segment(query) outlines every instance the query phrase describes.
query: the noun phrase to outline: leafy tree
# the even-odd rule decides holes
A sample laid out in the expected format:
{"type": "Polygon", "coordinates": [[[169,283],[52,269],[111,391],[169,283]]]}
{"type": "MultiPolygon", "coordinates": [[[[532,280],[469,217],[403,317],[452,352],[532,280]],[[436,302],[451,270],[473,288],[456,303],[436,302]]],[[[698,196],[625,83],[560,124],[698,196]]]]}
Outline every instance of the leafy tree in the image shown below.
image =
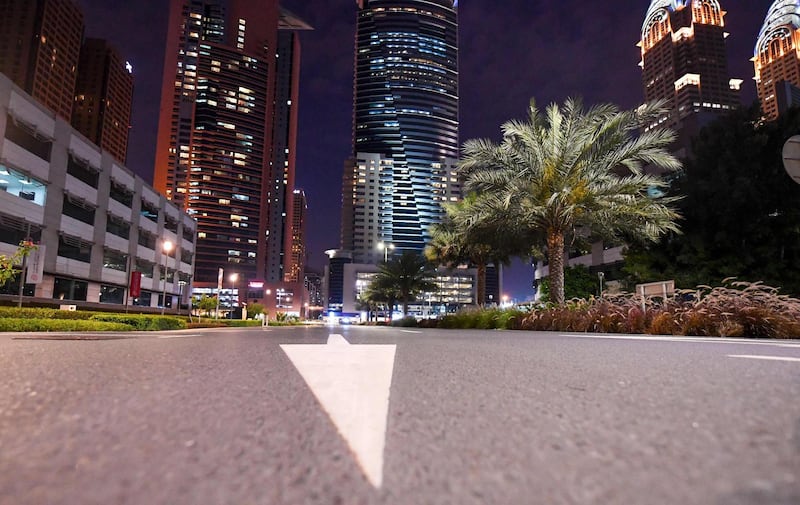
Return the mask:
{"type": "Polygon", "coordinates": [[[17,250],[12,256],[0,255],[0,287],[6,284],[17,275],[17,272],[21,272],[21,266],[25,258],[34,250],[38,248],[36,244],[29,240],[24,240],[19,243],[17,250]]]}
{"type": "Polygon", "coordinates": [[[253,302],[254,303],[248,303],[246,307],[248,315],[252,316],[254,318],[260,314],[264,313],[264,307],[262,304],[253,302]]]}
{"type": "Polygon", "coordinates": [[[407,315],[409,302],[413,301],[419,293],[436,290],[437,286],[433,281],[433,272],[429,265],[422,256],[411,252],[405,252],[400,256],[380,265],[378,273],[370,285],[370,289],[390,295],[401,302],[403,307],[403,316],[407,315]]]}
{"type": "MultiPolygon", "coordinates": [[[[565,299],[570,299],[577,298],[586,299],[599,293],[599,279],[591,273],[585,265],[567,266],[564,271],[564,291],[565,299]]],[[[547,302],[550,301],[550,278],[545,278],[540,282],[539,287],[541,295],[541,301],[547,302]]]]}
{"type": "Polygon", "coordinates": [[[217,300],[216,296],[204,295],[197,300],[197,306],[201,311],[205,311],[207,317],[210,317],[210,312],[216,308],[217,304],[217,300]]]}
{"type": "Polygon", "coordinates": [[[382,307],[389,313],[394,305],[396,295],[392,289],[383,289],[373,283],[372,282],[360,296],[358,300],[362,308],[365,308],[370,314],[371,321],[371,314],[375,314],[377,319],[377,313],[382,307]]]}
{"type": "Polygon", "coordinates": [[[675,222],[677,215],[669,206],[671,199],[648,196],[648,190],[665,186],[660,179],[643,173],[642,166],[648,164],[667,170],[677,170],[682,164],[665,150],[675,138],[674,133],[666,129],[655,129],[636,135],[644,125],[651,124],[664,111],[659,103],[646,105],[635,111],[620,111],[615,105],[603,104],[585,110],[579,100],[568,99],[563,106],[551,105],[543,116],[532,100],[527,121],[512,120],[502,125],[503,139],[499,145],[487,140],[471,140],[465,143],[460,168],[468,190],[483,194],[480,203],[488,215],[495,216],[497,227],[514,233],[521,232],[530,237],[544,237],[549,264],[553,302],[564,303],[564,245],[577,237],[593,235],[611,241],[627,238],[654,240],[667,231],[678,231],[675,222]]]}
{"type": "Polygon", "coordinates": [[[800,110],[792,110],[775,122],[761,124],[758,107],[733,112],[704,128],[693,143],[692,156],[672,183],[669,193],[685,195],[678,205],[683,218],[681,222],[682,235],[668,234],[656,244],[646,247],[637,244],[626,251],[624,270],[633,282],[646,282],[673,278],[679,287],[689,288],[699,285],[718,285],[724,278],[735,277],[744,281],[762,281],[771,286],[780,287],[787,294],[800,295],[800,185],[794,183],[785,171],[782,161],[782,146],[789,137],[800,133],[800,110]]]}
{"type": "Polygon", "coordinates": [[[425,251],[426,258],[433,262],[451,267],[466,263],[474,265],[477,271],[477,281],[476,292],[478,305],[484,305],[486,297],[486,277],[488,264],[508,264],[511,256],[521,247],[518,234],[512,234],[494,225],[493,216],[485,212],[489,206],[479,205],[479,195],[472,193],[459,202],[445,205],[446,217],[442,222],[433,226],[430,231],[432,238],[425,251]]]}

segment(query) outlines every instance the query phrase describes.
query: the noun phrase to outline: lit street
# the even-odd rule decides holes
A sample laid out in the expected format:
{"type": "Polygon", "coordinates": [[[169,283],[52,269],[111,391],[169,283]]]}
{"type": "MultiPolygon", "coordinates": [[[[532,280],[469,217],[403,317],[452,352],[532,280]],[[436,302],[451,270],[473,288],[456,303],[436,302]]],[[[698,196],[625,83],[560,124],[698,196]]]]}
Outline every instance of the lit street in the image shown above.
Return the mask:
{"type": "Polygon", "coordinates": [[[0,505],[82,504],[574,504],[800,504],[800,342],[577,335],[545,333],[345,327],[202,330],[93,336],[0,335],[0,505]],[[384,380],[389,396],[386,410],[384,380]]]}

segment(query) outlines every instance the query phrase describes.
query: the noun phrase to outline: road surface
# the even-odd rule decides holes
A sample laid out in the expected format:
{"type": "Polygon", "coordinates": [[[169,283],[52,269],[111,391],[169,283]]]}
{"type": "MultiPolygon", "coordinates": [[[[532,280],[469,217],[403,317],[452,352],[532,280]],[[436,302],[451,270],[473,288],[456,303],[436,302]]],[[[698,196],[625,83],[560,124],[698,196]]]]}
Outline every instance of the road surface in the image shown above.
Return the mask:
{"type": "Polygon", "coordinates": [[[800,341],[744,341],[493,331],[455,331],[350,327],[199,330],[90,337],[80,340],[0,335],[0,505],[219,504],[649,504],[800,504],[800,341]],[[364,381],[346,382],[360,373],[364,381]]]}

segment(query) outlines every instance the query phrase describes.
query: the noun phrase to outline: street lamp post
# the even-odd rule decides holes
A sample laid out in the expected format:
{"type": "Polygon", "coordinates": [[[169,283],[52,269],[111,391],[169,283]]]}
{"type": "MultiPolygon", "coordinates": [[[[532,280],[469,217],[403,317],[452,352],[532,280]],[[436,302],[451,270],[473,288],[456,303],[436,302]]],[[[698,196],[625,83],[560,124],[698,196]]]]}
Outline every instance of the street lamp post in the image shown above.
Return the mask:
{"type": "Polygon", "coordinates": [[[377,244],[378,249],[382,249],[384,252],[384,263],[388,262],[388,254],[389,250],[394,250],[395,247],[394,244],[382,242],[381,242],[377,244]]]}
{"type": "MultiPolygon", "coordinates": [[[[229,278],[231,282],[231,288],[230,305],[229,318],[233,320],[233,294],[236,282],[237,282],[239,277],[238,273],[232,273],[229,278]]],[[[238,295],[237,297],[237,305],[238,303],[238,295]]]]}
{"type": "Polygon", "coordinates": [[[177,315],[180,316],[181,314],[181,308],[183,297],[183,289],[186,284],[186,281],[181,280],[180,279],[178,283],[179,285],[179,296],[177,308],[177,315]]]}
{"type": "Polygon", "coordinates": [[[164,274],[163,279],[162,302],[161,315],[164,315],[165,311],[166,303],[166,289],[168,273],[168,260],[169,254],[173,248],[173,243],[167,239],[162,242],[162,253],[164,257],[164,274]]]}

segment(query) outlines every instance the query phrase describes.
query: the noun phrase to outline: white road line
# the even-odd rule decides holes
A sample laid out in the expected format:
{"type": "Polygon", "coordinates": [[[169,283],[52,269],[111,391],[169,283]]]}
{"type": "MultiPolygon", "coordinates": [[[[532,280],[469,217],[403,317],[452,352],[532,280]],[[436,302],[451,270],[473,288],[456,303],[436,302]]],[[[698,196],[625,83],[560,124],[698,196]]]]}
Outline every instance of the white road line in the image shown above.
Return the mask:
{"type": "Polygon", "coordinates": [[[692,337],[666,336],[657,336],[643,335],[639,336],[631,335],[614,335],[610,334],[606,335],[590,334],[561,334],[561,336],[573,338],[602,339],[625,340],[660,341],[674,342],[695,343],[734,344],[764,346],[788,348],[800,348],[800,343],[779,343],[779,341],[767,341],[724,338],[692,337]]]}
{"type": "Polygon", "coordinates": [[[800,363],[800,358],[790,357],[775,356],[755,355],[728,355],[728,357],[733,358],[753,359],[760,360],[776,361],[791,362],[796,362],[800,363]]]}
{"type": "Polygon", "coordinates": [[[401,330],[401,332],[406,333],[418,334],[422,333],[421,331],[407,330],[401,330]]]}
{"type": "Polygon", "coordinates": [[[330,334],[327,345],[309,344],[284,344],[280,346],[287,355],[349,446],[366,477],[376,489],[382,486],[384,454],[390,391],[396,349],[396,345],[350,345],[342,335],[330,334]]]}

